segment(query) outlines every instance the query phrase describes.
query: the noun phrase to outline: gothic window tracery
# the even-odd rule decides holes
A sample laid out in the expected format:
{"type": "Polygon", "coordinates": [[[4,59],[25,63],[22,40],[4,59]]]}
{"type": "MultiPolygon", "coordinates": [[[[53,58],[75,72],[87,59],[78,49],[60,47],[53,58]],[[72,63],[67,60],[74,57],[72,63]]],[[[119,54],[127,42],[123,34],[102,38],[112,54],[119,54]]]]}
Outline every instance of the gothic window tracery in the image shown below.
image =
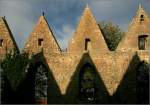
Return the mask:
{"type": "Polygon", "coordinates": [[[37,70],[35,74],[35,98],[36,100],[47,99],[47,75],[46,68],[42,65],[38,65],[37,70]]]}

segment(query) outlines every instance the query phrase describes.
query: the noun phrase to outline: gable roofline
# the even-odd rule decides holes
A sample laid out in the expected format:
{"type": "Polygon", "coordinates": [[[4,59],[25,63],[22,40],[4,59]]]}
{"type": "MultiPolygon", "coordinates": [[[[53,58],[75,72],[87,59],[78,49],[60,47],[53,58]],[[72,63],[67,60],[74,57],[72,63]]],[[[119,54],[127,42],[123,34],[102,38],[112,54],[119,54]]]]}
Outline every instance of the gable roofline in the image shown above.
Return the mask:
{"type": "Polygon", "coordinates": [[[144,13],[144,15],[145,13],[150,21],[150,16],[146,10],[145,12],[145,10],[142,5],[142,4],[139,3],[139,5],[136,11],[136,13],[131,20],[128,26],[128,28],[126,32],[127,34],[129,30],[132,26],[133,23],[134,25],[135,20],[141,12],[142,10],[144,13]]]}
{"type": "Polygon", "coordinates": [[[139,4],[137,12],[137,16],[139,12],[140,13],[142,10],[147,16],[148,14],[148,18],[150,16],[148,12],[146,11],[142,5],[143,4],[139,4]]]}
{"type": "Polygon", "coordinates": [[[84,46],[82,42],[82,47],[78,48],[80,47],[76,47],[78,46],[80,42],[78,40],[77,42],[77,38],[81,35],[83,40],[86,37],[88,37],[87,34],[88,31],[85,31],[89,29],[89,27],[93,29],[95,29],[90,31],[90,32],[94,32],[96,35],[97,36],[93,36],[89,35],[90,39],[91,37],[99,39],[96,41],[100,44],[99,46],[95,44],[97,42],[92,42],[94,43],[93,46],[94,46],[93,49],[94,51],[94,48],[98,49],[99,52],[100,50],[101,52],[102,48],[106,51],[109,51],[109,49],[107,45],[106,40],[105,40],[103,35],[100,29],[98,23],[97,25],[97,21],[88,4],[86,4],[83,8],[83,12],[81,13],[80,20],[79,20],[77,25],[75,29],[75,31],[72,37],[69,41],[68,46],[68,50],[66,51],[76,51],[72,49],[76,48],[74,49],[79,49],[81,50],[78,52],[82,52],[84,50],[83,46],[84,46]],[[73,40],[73,39],[76,40],[76,44],[72,44],[75,43],[73,40]],[[96,31],[93,30],[97,29],[96,30],[96,31]],[[92,25],[94,26],[91,26],[92,25]]]}
{"type": "MultiPolygon", "coordinates": [[[[109,49],[105,38],[102,32],[101,27],[98,23],[95,17],[88,4],[89,3],[87,3],[83,11],[82,17],[83,16],[86,10],[90,11],[94,19],[95,20],[101,34],[101,37],[104,37],[101,39],[104,39],[104,43],[106,46],[108,51],[110,51],[110,49],[109,49]]],[[[99,35],[99,37],[100,37],[100,36],[99,35]]]]}
{"type": "Polygon", "coordinates": [[[19,48],[16,42],[10,29],[5,16],[4,17],[0,17],[4,23],[4,24],[8,31],[10,37],[16,49],[14,49],[18,52],[16,53],[20,53],[20,52],[19,48]]]}
{"type": "Polygon", "coordinates": [[[29,40],[32,35],[33,32],[36,27],[36,24],[39,22],[40,18],[43,18],[47,25],[49,30],[52,35],[52,37],[53,37],[55,42],[56,42],[57,47],[58,46],[59,51],[62,51],[55,37],[51,28],[48,23],[47,18],[46,20],[45,14],[46,13],[42,12],[42,15],[40,15],[36,23],[35,24],[35,25],[27,40],[26,41],[22,50],[22,52],[24,52],[26,45],[27,44],[29,40]]]}
{"type": "Polygon", "coordinates": [[[134,27],[134,23],[135,25],[137,21],[135,20],[139,18],[138,16],[142,14],[140,13],[145,13],[142,15],[147,15],[145,16],[149,19],[147,20],[150,20],[150,16],[146,10],[145,12],[145,10],[142,5],[143,4],[139,4],[136,11],[135,15],[134,15],[129,23],[129,26],[128,24],[127,30],[120,41],[116,49],[117,50],[125,49],[121,46],[123,46],[125,40],[128,40],[125,38],[129,36],[128,33],[129,33],[131,28],[132,28],[133,25],[134,27]]]}
{"type": "Polygon", "coordinates": [[[57,41],[56,37],[55,37],[53,32],[50,26],[51,25],[49,25],[44,13],[42,14],[44,15],[42,15],[47,24],[49,29],[52,34],[52,36],[54,39],[60,51],[62,51],[61,47],[60,47],[58,42],[57,41]]]}

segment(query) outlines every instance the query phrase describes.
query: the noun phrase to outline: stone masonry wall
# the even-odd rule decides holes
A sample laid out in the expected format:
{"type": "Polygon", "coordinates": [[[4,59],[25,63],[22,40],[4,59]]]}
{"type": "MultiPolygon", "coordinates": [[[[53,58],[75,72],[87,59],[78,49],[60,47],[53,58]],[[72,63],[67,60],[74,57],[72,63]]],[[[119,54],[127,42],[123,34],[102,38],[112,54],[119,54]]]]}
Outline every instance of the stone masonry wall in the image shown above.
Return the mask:
{"type": "Polygon", "coordinates": [[[18,47],[16,43],[10,30],[5,18],[4,17],[0,17],[0,41],[2,41],[2,46],[0,46],[0,59],[2,59],[6,54],[7,53],[8,53],[12,51],[12,53],[15,48],[18,52],[19,51],[18,47]]]}
{"type": "MultiPolygon", "coordinates": [[[[60,90],[61,98],[58,94],[59,99],[65,103],[78,103],[79,101],[78,97],[79,81],[79,74],[81,70],[82,66],[83,66],[87,63],[89,63],[93,66],[96,73],[96,77],[97,99],[97,103],[101,102],[102,103],[107,103],[119,94],[120,99],[128,103],[136,103],[136,70],[140,62],[143,61],[150,63],[150,30],[149,28],[150,24],[150,20],[148,16],[144,11],[142,7],[139,8],[137,15],[132,21],[128,31],[120,43],[116,51],[109,51],[102,34],[90,9],[87,6],[84,11],[76,31],[72,39],[70,40],[68,49],[66,52],[62,52],[44,16],[40,17],[34,29],[24,47],[23,52],[26,52],[30,54],[38,54],[39,52],[43,52],[45,60],[48,65],[49,69],[53,76],[60,90]],[[138,35],[148,35],[146,46],[146,50],[138,50],[138,35]],[[85,51],[85,41],[87,38],[90,39],[90,47],[85,51]],[[139,17],[142,13],[145,18],[145,22],[139,25],[139,17]],[[39,39],[43,39],[41,45],[39,45],[39,39]]],[[[4,42],[4,47],[0,48],[0,55],[6,54],[5,47],[10,48],[14,47],[15,43],[12,39],[12,37],[5,25],[2,18],[0,21],[0,38],[4,38],[5,44],[4,42]]],[[[47,91],[51,94],[50,90],[47,91]]],[[[50,100],[53,97],[49,97],[50,100]]]]}

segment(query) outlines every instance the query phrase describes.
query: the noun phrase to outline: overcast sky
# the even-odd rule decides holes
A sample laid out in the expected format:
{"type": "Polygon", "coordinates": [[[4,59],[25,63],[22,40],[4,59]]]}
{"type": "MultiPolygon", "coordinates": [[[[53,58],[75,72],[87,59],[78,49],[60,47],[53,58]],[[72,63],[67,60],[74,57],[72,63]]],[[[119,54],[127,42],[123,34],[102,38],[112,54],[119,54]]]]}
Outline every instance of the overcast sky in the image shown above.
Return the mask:
{"type": "Polygon", "coordinates": [[[66,48],[68,44],[68,40],[72,37],[81,15],[87,3],[91,9],[97,21],[97,22],[102,21],[111,21],[115,24],[119,25],[120,27],[123,31],[127,31],[128,24],[129,24],[132,19],[135,15],[138,8],[140,2],[148,14],[150,14],[150,0],[0,0],[0,16],[6,16],[7,21],[15,38],[20,49],[24,48],[24,44],[27,39],[32,31],[39,17],[42,13],[43,11],[45,12],[45,16],[49,24],[52,29],[57,40],[61,48],[66,48]]]}

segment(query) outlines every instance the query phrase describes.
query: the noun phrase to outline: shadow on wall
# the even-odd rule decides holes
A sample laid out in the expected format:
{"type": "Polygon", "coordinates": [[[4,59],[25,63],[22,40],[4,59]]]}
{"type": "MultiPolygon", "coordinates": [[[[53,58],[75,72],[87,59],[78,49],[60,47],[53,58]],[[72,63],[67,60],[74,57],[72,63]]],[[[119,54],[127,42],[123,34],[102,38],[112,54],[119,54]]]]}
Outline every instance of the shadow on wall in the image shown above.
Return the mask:
{"type": "Polygon", "coordinates": [[[68,86],[67,89],[67,91],[65,96],[66,100],[65,98],[65,103],[107,103],[109,99],[109,95],[103,81],[102,81],[101,77],[98,72],[91,58],[88,53],[87,53],[83,55],[81,60],[80,61],[80,62],[77,67],[76,70],[73,75],[71,79],[71,81],[68,86]],[[86,65],[91,65],[92,68],[91,68],[94,74],[93,73],[94,77],[94,99],[95,100],[91,101],[86,100],[86,98],[89,98],[87,97],[86,96],[86,92],[85,94],[85,100],[80,100],[81,94],[79,94],[80,92],[81,87],[78,86],[80,86],[80,82],[82,82],[78,79],[82,77],[80,77],[80,73],[84,72],[83,71],[83,69],[82,68],[86,65]],[[70,98],[69,99],[69,100],[66,99],[70,98]]]}
{"type": "MultiPolygon", "coordinates": [[[[56,103],[56,102],[60,103],[60,99],[59,97],[61,96],[59,87],[58,86],[50,69],[47,64],[42,52],[32,57],[33,62],[29,65],[28,71],[24,79],[20,84],[17,89],[18,90],[14,92],[10,86],[10,84],[6,77],[5,79],[4,86],[4,94],[2,98],[4,105],[5,103],[7,104],[11,103],[12,104],[27,104],[44,103],[56,103]],[[36,92],[35,87],[36,87],[35,82],[36,76],[35,76],[38,71],[37,71],[40,66],[42,66],[44,69],[46,74],[47,80],[47,89],[48,95],[44,97],[45,98],[41,97],[42,98],[37,100],[35,97],[36,92]]],[[[43,95],[43,92],[39,91],[40,94],[43,95]]],[[[40,87],[38,89],[43,87],[38,86],[40,87]]],[[[39,85],[43,85],[42,83],[39,85]]],[[[38,82],[40,82],[39,80],[38,82]]]]}
{"type": "Polygon", "coordinates": [[[143,103],[148,104],[149,102],[149,76],[150,64],[146,63],[148,62],[143,61],[142,62],[137,54],[135,54],[132,59],[124,76],[118,87],[116,92],[113,94],[112,99],[112,103],[121,103],[128,104],[128,103],[132,104],[139,103],[143,103]]]}
{"type": "MultiPolygon", "coordinates": [[[[24,102],[33,103],[60,103],[60,101],[61,93],[59,88],[54,77],[52,72],[51,71],[51,70],[48,65],[44,56],[42,52],[38,54],[33,57],[33,62],[30,66],[27,78],[28,81],[26,82],[27,84],[28,86],[26,94],[27,93],[27,94],[24,99],[26,99],[27,96],[28,95],[31,93],[31,97],[27,99],[29,99],[28,101],[23,102],[26,103],[24,102]],[[47,81],[46,80],[47,84],[48,85],[44,84],[47,86],[47,96],[42,99],[42,98],[37,100],[36,98],[35,100],[35,86],[36,88],[35,81],[36,83],[35,78],[36,78],[35,75],[38,69],[38,68],[41,64],[43,66],[46,73],[47,81]],[[32,85],[28,85],[29,84],[28,82],[32,83],[30,84],[32,85]],[[30,100],[30,99],[34,99],[32,100],[30,100]],[[31,80],[28,80],[29,79],[31,80]],[[44,102],[45,101],[47,102],[44,102]]],[[[41,88],[41,87],[42,86],[38,87],[41,88]]],[[[25,89],[20,89],[23,90],[25,89]]],[[[43,85],[42,83],[41,85],[43,85]]],[[[26,86],[25,84],[24,86],[26,86]]],[[[42,94],[41,92],[40,94],[42,94]]]]}
{"type": "Polygon", "coordinates": [[[73,75],[72,76],[65,95],[61,95],[60,89],[58,86],[51,70],[48,66],[45,59],[43,55],[43,53],[39,53],[39,54],[34,57],[33,56],[33,61],[35,61],[30,64],[28,71],[24,80],[20,85],[18,88],[18,90],[14,93],[11,88],[9,82],[5,76],[4,81],[5,81],[4,86],[4,91],[3,102],[8,104],[11,103],[15,104],[17,103],[22,104],[22,103],[26,104],[31,103],[29,104],[37,103],[35,99],[35,75],[39,66],[39,65],[43,65],[47,73],[47,98],[46,103],[51,104],[64,103],[74,104],[81,103],[79,104],[92,103],[96,103],[94,104],[103,103],[108,103],[106,104],[113,103],[125,103],[123,104],[130,103],[149,103],[149,70],[150,64],[144,61],[140,61],[140,60],[137,54],[134,55],[127,70],[122,79],[115,93],[111,96],[109,94],[106,87],[91,58],[89,54],[85,53],[79,63],[73,75]],[[85,72],[88,71],[93,74],[92,75],[85,72]]]}
{"type": "Polygon", "coordinates": [[[65,96],[65,103],[101,103],[99,104],[108,103],[106,104],[119,103],[129,104],[136,103],[149,103],[149,67],[150,65],[146,62],[142,61],[141,62],[139,57],[135,52],[135,54],[132,58],[132,60],[131,60],[127,70],[122,79],[115,93],[111,96],[110,96],[102,79],[101,78],[101,77],[97,71],[97,70],[93,62],[88,53],[84,54],[81,60],[76,69],[76,70],[71,79],[71,81],[68,86],[66,95],[65,96]],[[79,90],[80,92],[80,74],[82,71],[82,67],[87,64],[88,64],[92,65],[94,73],[95,83],[95,100],[91,101],[86,100],[81,100],[80,98],[81,96],[79,90]],[[137,79],[139,78],[143,79],[141,80],[137,79]],[[69,99],[69,100],[66,99],[70,98],[69,99]]]}
{"type": "Polygon", "coordinates": [[[143,61],[138,65],[137,78],[137,94],[138,98],[137,99],[137,103],[146,104],[150,103],[149,102],[149,76],[150,68],[150,64],[144,61],[143,61]]]}
{"type": "Polygon", "coordinates": [[[5,75],[2,76],[2,81],[4,81],[1,88],[2,88],[1,97],[1,104],[7,104],[5,103],[9,104],[13,103],[13,101],[12,97],[14,97],[13,94],[14,96],[13,91],[11,85],[9,81],[5,75]]]}
{"type": "Polygon", "coordinates": [[[123,77],[123,78],[120,83],[118,87],[116,92],[113,94],[112,99],[112,103],[125,103],[123,104],[131,103],[129,104],[133,103],[135,104],[137,100],[137,96],[136,87],[137,87],[136,80],[136,75],[137,67],[140,62],[140,60],[137,54],[135,54],[132,58],[132,60],[131,60],[127,70],[126,71],[126,72],[123,77]]]}

